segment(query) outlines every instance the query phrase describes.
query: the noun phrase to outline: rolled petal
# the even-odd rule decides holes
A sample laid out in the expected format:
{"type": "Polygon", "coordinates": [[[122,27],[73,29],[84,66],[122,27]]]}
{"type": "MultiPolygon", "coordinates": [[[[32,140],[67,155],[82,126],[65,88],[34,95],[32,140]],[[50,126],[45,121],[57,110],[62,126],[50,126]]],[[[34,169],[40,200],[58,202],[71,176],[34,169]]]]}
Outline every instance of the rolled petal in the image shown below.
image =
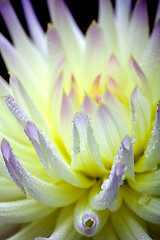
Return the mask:
{"type": "Polygon", "coordinates": [[[148,138],[151,125],[151,109],[149,100],[143,96],[139,88],[138,87],[133,90],[130,101],[130,108],[131,120],[133,137],[135,138],[135,149],[134,147],[135,153],[140,153],[144,147],[146,143],[147,138],[148,138]]]}
{"type": "MultiPolygon", "coordinates": [[[[45,61],[42,57],[40,53],[33,44],[27,36],[20,23],[16,15],[10,2],[8,1],[2,1],[0,5],[0,10],[3,18],[7,26],[7,28],[15,45],[17,50],[21,57],[26,63],[27,67],[29,67],[31,71],[39,80],[39,82],[44,83],[47,85],[45,80],[45,83],[44,80],[44,76],[47,75],[47,66],[45,61]],[[38,71],[40,67],[41,71],[38,71]]],[[[44,84],[43,87],[47,87],[44,84]]]]}
{"type": "Polygon", "coordinates": [[[112,214],[111,217],[113,225],[117,234],[120,239],[126,240],[130,239],[131,240],[137,240],[141,239],[152,240],[151,236],[150,238],[147,232],[147,227],[145,222],[141,219],[135,215],[124,205],[123,206],[119,211],[118,211],[112,214]]]}
{"type": "MultiPolygon", "coordinates": [[[[25,132],[29,138],[36,151],[39,158],[45,167],[46,169],[51,168],[51,171],[54,172],[63,179],[67,182],[75,186],[86,188],[90,187],[93,183],[94,182],[90,180],[77,173],[77,175],[70,167],[70,166],[65,160],[56,150],[49,141],[46,137],[32,122],[28,122],[25,129],[25,132]]],[[[54,174],[53,177],[54,179],[54,174]]]]}
{"type": "MultiPolygon", "coordinates": [[[[0,36],[0,47],[2,56],[7,68],[10,72],[15,74],[22,82],[26,88],[31,94],[33,98],[37,100],[37,94],[38,92],[42,94],[42,90],[34,75],[31,71],[31,68],[29,68],[20,56],[16,50],[2,34],[0,36]],[[34,88],[34,92],[33,90],[34,88]]],[[[38,96],[39,98],[39,93],[38,96]]]]}
{"type": "Polygon", "coordinates": [[[46,40],[44,32],[40,24],[34,11],[31,3],[30,0],[21,0],[24,13],[26,19],[30,34],[31,34],[32,38],[36,44],[39,48],[42,53],[43,51],[43,53],[45,56],[47,52],[46,49],[46,40]]]}
{"type": "Polygon", "coordinates": [[[16,171],[12,165],[12,162],[14,165],[14,162],[13,162],[16,157],[15,156],[13,153],[13,151],[10,147],[9,143],[5,140],[3,140],[1,144],[1,150],[4,160],[6,167],[8,171],[8,172],[13,180],[20,189],[22,192],[23,193],[26,195],[26,192],[24,187],[22,183],[20,178],[16,172],[16,171]]]}
{"type": "Polygon", "coordinates": [[[12,201],[20,199],[23,199],[24,197],[24,195],[20,190],[14,183],[11,179],[7,179],[6,177],[2,177],[1,175],[0,180],[0,200],[1,202],[6,201],[12,201]]]}
{"type": "Polygon", "coordinates": [[[134,192],[131,188],[127,187],[125,190],[125,192],[124,199],[129,208],[134,212],[140,217],[144,219],[146,221],[160,225],[160,199],[155,197],[153,197],[147,194],[139,193],[135,191],[134,192]]]}
{"type": "Polygon", "coordinates": [[[142,172],[146,171],[155,170],[155,168],[157,168],[159,161],[160,163],[160,157],[159,159],[160,153],[160,101],[158,104],[156,119],[153,132],[152,131],[152,136],[145,151],[143,156],[135,163],[135,171],[138,172],[142,172]]]}
{"type": "Polygon", "coordinates": [[[104,166],[99,152],[99,148],[95,140],[92,127],[88,117],[85,113],[81,112],[82,113],[78,113],[74,116],[73,129],[73,137],[72,156],[72,160],[71,165],[73,169],[84,171],[87,175],[94,177],[102,176],[105,172],[106,171],[104,166]]]}
{"type": "Polygon", "coordinates": [[[75,208],[74,217],[74,226],[79,233],[87,237],[93,236],[94,235],[102,229],[107,220],[109,215],[109,211],[108,210],[102,211],[96,211],[92,210],[88,204],[88,196],[84,195],[86,196],[82,196],[82,197],[77,204],[75,208]]]}
{"type": "Polygon", "coordinates": [[[23,199],[25,200],[20,200],[8,202],[1,202],[0,205],[0,220],[11,223],[22,223],[36,220],[37,219],[45,216],[49,214],[55,210],[53,207],[49,207],[42,204],[33,199],[23,199]]]}
{"type": "Polygon", "coordinates": [[[140,173],[135,175],[135,181],[133,181],[129,179],[128,182],[131,187],[135,190],[141,193],[142,192],[144,192],[151,195],[155,195],[155,196],[160,194],[160,170],[156,170],[156,171],[149,173],[140,173]]]}
{"type": "Polygon", "coordinates": [[[105,105],[104,104],[100,104],[97,112],[95,118],[94,126],[95,132],[95,136],[97,141],[100,146],[100,152],[102,155],[104,163],[107,167],[107,165],[112,163],[114,159],[114,157],[122,140],[123,138],[124,140],[125,135],[129,133],[129,132],[126,126],[118,114],[105,105]]]}
{"type": "Polygon", "coordinates": [[[116,201],[117,201],[119,190],[119,186],[123,184],[122,177],[124,173],[125,168],[125,164],[121,163],[118,163],[111,171],[109,177],[109,179],[106,179],[101,186],[101,190],[99,194],[99,189],[95,189],[97,188],[95,186],[91,192],[90,199],[90,204],[93,209],[99,210],[103,210],[110,207],[116,201]]]}
{"type": "Polygon", "coordinates": [[[24,109],[24,110],[33,120],[41,129],[47,133],[49,132],[47,124],[42,114],[32,99],[29,94],[26,90],[23,85],[16,76],[12,76],[11,74],[10,80],[10,84],[17,102],[20,106],[20,107],[24,109]]]}
{"type": "Polygon", "coordinates": [[[58,217],[56,225],[54,231],[49,239],[54,239],[52,240],[61,239],[74,239],[70,237],[72,233],[76,238],[75,239],[77,239],[79,239],[81,236],[79,233],[75,234],[76,232],[74,229],[73,221],[74,207],[73,205],[70,206],[62,209],[58,217]]]}
{"type": "Polygon", "coordinates": [[[11,112],[19,122],[22,126],[24,128],[27,122],[28,121],[30,120],[26,113],[25,113],[23,109],[21,109],[15,101],[13,97],[11,96],[7,96],[3,98],[5,99],[7,105],[11,112]]]}
{"type": "Polygon", "coordinates": [[[138,1],[137,1],[130,21],[129,32],[129,40],[131,52],[136,59],[136,60],[140,60],[141,57],[147,45],[149,38],[149,26],[147,9],[146,0],[140,0],[138,1]]]}
{"type": "Polygon", "coordinates": [[[7,239],[10,240],[19,240],[21,239],[26,240],[33,239],[40,235],[43,236],[44,238],[39,238],[42,239],[49,239],[44,237],[48,236],[46,237],[49,237],[52,232],[55,225],[56,220],[57,216],[57,210],[56,212],[35,221],[34,221],[26,226],[22,227],[18,232],[11,237],[7,239]]]}
{"type": "Polygon", "coordinates": [[[61,207],[70,204],[75,201],[80,197],[83,192],[83,191],[68,184],[64,182],[62,182],[56,185],[48,182],[43,181],[30,174],[19,161],[15,155],[14,154],[12,149],[7,141],[3,140],[2,144],[1,145],[2,152],[6,166],[12,179],[25,195],[27,193],[26,192],[38,201],[46,205],[56,207],[61,207]]]}

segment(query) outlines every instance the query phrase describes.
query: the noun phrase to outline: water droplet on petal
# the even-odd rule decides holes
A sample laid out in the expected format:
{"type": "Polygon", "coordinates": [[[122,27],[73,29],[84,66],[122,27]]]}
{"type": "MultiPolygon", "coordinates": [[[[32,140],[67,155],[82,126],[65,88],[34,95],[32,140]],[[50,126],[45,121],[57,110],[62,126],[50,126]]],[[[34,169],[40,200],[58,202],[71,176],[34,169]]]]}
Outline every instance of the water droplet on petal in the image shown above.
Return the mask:
{"type": "Polygon", "coordinates": [[[149,194],[143,194],[138,200],[138,204],[142,206],[147,205],[150,201],[151,199],[152,198],[147,195],[149,194]]]}

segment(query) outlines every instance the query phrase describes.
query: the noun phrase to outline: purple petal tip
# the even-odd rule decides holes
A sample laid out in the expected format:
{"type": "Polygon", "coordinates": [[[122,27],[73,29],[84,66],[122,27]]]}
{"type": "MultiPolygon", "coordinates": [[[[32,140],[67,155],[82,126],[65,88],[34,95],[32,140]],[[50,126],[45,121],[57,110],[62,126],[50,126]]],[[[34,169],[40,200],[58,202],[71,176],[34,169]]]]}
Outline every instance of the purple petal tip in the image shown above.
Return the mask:
{"type": "Polygon", "coordinates": [[[8,142],[4,139],[3,139],[1,143],[1,151],[3,156],[7,161],[9,158],[10,150],[10,146],[8,142]]]}
{"type": "Polygon", "coordinates": [[[89,213],[85,213],[82,218],[82,226],[86,236],[90,236],[94,234],[96,230],[99,223],[99,219],[97,215],[96,214],[92,214],[88,212],[89,213]]]}
{"type": "Polygon", "coordinates": [[[27,124],[24,130],[26,134],[29,138],[33,139],[39,143],[38,133],[37,128],[32,122],[27,122],[27,124]]]}

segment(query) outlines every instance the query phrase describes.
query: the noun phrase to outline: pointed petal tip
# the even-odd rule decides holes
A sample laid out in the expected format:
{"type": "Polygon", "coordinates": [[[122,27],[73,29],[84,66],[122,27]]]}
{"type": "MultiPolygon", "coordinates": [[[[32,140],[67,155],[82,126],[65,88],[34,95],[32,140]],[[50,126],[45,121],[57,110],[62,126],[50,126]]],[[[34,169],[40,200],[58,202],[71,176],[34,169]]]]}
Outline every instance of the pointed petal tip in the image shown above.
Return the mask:
{"type": "Polygon", "coordinates": [[[26,134],[29,138],[34,140],[38,142],[39,143],[38,133],[36,125],[32,122],[28,121],[24,130],[26,134]]]}
{"type": "Polygon", "coordinates": [[[3,156],[7,161],[9,158],[10,150],[10,146],[8,142],[4,139],[3,139],[1,143],[1,151],[3,156]]]}

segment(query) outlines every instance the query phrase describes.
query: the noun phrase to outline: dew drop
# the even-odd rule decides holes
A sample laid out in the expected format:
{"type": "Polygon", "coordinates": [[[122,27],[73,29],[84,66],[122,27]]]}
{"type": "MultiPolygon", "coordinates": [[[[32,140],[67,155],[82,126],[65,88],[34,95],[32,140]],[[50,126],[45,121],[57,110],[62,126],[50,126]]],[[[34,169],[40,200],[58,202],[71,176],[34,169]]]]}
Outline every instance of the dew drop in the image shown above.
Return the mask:
{"type": "Polygon", "coordinates": [[[146,194],[143,194],[138,200],[138,204],[142,206],[146,205],[150,202],[151,198],[146,194]]]}

